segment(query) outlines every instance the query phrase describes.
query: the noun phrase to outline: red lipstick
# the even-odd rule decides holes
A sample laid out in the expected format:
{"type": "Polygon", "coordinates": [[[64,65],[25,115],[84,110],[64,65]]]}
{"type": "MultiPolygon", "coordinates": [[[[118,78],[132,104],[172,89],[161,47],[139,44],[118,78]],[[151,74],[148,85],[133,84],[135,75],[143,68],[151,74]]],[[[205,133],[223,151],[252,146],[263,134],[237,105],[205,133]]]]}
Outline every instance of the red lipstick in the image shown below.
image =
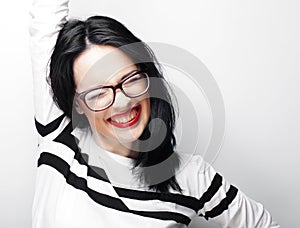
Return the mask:
{"type": "Polygon", "coordinates": [[[141,112],[141,105],[140,105],[133,107],[127,111],[126,112],[114,115],[107,119],[108,122],[113,125],[119,128],[126,128],[131,126],[135,124],[138,120],[140,116],[141,112]],[[124,118],[128,118],[128,117],[132,111],[135,111],[136,113],[134,117],[134,118],[129,121],[125,123],[121,123],[119,122],[113,121],[113,119],[124,118]]]}

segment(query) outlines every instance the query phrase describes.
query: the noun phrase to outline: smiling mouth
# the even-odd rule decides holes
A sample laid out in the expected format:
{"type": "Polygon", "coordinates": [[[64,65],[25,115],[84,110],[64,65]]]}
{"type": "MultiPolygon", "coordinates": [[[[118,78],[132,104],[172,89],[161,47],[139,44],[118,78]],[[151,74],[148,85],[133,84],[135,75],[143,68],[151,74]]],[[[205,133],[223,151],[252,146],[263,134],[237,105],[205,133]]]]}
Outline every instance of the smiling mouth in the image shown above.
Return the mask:
{"type": "Polygon", "coordinates": [[[140,116],[141,110],[141,105],[140,105],[133,107],[127,111],[126,112],[114,115],[107,119],[108,122],[113,125],[120,128],[124,128],[129,127],[135,124],[138,120],[140,116]]]}

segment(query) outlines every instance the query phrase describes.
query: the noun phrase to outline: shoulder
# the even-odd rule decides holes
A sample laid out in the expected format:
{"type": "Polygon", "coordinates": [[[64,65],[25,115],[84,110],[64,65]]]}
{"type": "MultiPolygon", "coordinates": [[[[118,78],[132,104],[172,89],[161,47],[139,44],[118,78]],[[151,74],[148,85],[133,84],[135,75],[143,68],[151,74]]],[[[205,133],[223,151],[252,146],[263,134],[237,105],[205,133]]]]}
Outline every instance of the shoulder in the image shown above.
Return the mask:
{"type": "Polygon", "coordinates": [[[176,173],[176,179],[183,190],[183,194],[199,198],[206,189],[211,185],[212,181],[218,177],[219,175],[213,168],[210,164],[205,161],[201,155],[197,154],[179,154],[180,162],[180,166],[176,173]]]}
{"type": "Polygon", "coordinates": [[[181,175],[185,175],[193,173],[198,174],[207,174],[211,171],[212,167],[209,163],[205,161],[201,155],[197,154],[193,154],[179,153],[178,155],[180,162],[180,166],[178,174],[181,175]]]}

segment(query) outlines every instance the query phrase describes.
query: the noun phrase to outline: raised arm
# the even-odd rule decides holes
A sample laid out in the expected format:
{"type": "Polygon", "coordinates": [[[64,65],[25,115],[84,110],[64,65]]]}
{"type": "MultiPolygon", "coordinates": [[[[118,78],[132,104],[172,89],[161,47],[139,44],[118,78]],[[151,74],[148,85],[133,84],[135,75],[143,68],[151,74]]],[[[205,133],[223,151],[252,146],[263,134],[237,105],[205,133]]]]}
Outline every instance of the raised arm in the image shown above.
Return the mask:
{"type": "Polygon", "coordinates": [[[47,81],[49,70],[49,60],[56,42],[57,37],[63,23],[66,22],[68,14],[68,0],[34,0],[30,12],[31,19],[29,31],[30,33],[30,45],[31,51],[32,69],[34,85],[35,120],[38,132],[40,136],[44,136],[57,129],[65,114],[57,107],[53,101],[51,93],[51,89],[47,81]]]}

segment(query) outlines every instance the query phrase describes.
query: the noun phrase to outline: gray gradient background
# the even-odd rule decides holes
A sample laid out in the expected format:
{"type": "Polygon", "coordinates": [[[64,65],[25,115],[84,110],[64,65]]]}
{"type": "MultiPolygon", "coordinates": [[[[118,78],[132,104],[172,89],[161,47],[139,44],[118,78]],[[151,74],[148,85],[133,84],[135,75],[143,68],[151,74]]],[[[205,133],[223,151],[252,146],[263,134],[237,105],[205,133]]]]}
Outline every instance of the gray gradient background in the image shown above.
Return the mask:
{"type": "MultiPolygon", "coordinates": [[[[220,153],[213,165],[227,180],[236,185],[250,197],[263,203],[282,227],[297,227],[300,215],[299,202],[300,185],[299,181],[300,123],[299,87],[300,83],[300,30],[300,2],[295,0],[279,1],[243,1],[239,0],[217,1],[174,1],[169,0],[161,1],[156,0],[149,2],[136,0],[126,1],[93,0],[88,2],[75,0],[71,4],[71,15],[84,16],[96,13],[111,16],[120,20],[131,30],[145,41],[163,42],[179,46],[193,53],[206,65],[217,81],[223,95],[226,111],[226,136],[220,153]]],[[[28,10],[32,0],[2,2],[0,18],[1,32],[0,43],[1,47],[0,58],[1,123],[0,196],[0,228],[31,227],[31,208],[34,188],[35,170],[37,157],[34,151],[36,144],[34,127],[32,93],[32,83],[28,41],[28,10]]],[[[190,227],[219,227],[213,224],[209,224],[199,218],[192,223],[190,227]]]]}

